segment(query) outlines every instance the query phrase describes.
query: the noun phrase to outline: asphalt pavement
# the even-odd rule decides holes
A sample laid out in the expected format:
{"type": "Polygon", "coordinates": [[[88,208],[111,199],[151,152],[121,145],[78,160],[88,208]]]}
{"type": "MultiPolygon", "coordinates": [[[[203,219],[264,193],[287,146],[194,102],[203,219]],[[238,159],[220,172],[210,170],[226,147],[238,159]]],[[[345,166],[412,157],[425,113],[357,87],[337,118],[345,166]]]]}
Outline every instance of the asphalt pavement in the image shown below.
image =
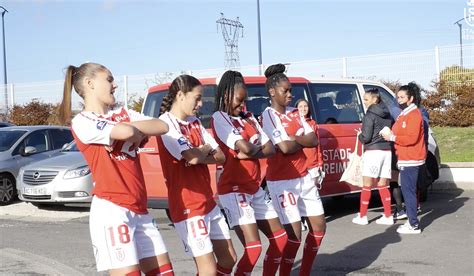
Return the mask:
{"type": "MultiPolygon", "coordinates": [[[[396,228],[405,221],[398,222],[392,226],[375,225],[375,219],[383,212],[377,193],[373,193],[369,214],[369,226],[352,225],[351,220],[358,209],[359,195],[353,195],[342,198],[324,200],[328,226],[327,232],[312,271],[314,275],[474,275],[473,257],[474,251],[473,201],[474,191],[464,191],[460,190],[442,191],[430,191],[428,202],[422,203],[421,225],[423,232],[418,235],[401,235],[396,232],[396,228]]],[[[96,272],[89,236],[87,211],[87,207],[45,207],[40,209],[24,202],[0,208],[0,275],[105,275],[96,272]]],[[[194,262],[184,254],[182,244],[163,210],[149,210],[156,219],[170,254],[176,275],[196,275],[194,262]]],[[[230,232],[238,255],[242,254],[242,247],[233,231],[230,232]]],[[[297,275],[301,261],[302,248],[300,248],[292,274],[297,275]]],[[[262,255],[254,271],[254,275],[262,275],[262,255]]],[[[262,236],[264,249],[267,245],[266,239],[262,236]]]]}

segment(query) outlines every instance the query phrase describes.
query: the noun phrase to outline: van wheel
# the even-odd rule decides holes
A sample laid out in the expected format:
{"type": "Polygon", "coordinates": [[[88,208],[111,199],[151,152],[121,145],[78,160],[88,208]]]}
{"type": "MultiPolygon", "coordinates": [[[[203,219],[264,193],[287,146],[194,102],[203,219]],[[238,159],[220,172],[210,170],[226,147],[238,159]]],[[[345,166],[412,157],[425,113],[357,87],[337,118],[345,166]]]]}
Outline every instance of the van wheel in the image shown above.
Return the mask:
{"type": "Polygon", "coordinates": [[[16,198],[17,196],[16,185],[14,177],[9,174],[0,174],[0,206],[3,206],[11,204],[16,198]]]}

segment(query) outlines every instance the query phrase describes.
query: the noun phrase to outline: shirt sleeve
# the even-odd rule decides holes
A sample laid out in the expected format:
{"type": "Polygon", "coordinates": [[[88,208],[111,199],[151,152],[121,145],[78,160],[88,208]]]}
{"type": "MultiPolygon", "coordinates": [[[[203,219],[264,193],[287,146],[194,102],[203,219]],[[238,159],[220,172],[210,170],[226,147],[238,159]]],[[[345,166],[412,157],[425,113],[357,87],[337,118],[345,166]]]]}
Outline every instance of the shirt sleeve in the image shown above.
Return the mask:
{"type": "Polygon", "coordinates": [[[300,117],[300,119],[302,123],[302,125],[304,129],[304,133],[305,135],[310,133],[314,131],[308,123],[304,118],[305,117],[300,117]]]}
{"type": "Polygon", "coordinates": [[[162,135],[161,134],[161,138],[165,147],[168,151],[175,159],[180,160],[183,158],[181,153],[186,150],[193,148],[186,137],[180,132],[175,128],[173,126],[169,125],[169,123],[166,119],[165,121],[169,126],[169,130],[166,134],[162,135]]]}
{"type": "Polygon", "coordinates": [[[200,128],[201,134],[203,138],[205,144],[209,144],[213,150],[217,149],[219,146],[218,144],[209,132],[203,127],[201,123],[200,124],[200,128]]]}
{"type": "Polygon", "coordinates": [[[252,116],[251,120],[253,121],[256,127],[259,132],[261,137],[260,136],[261,145],[265,145],[270,139],[266,133],[264,131],[256,119],[252,116]]]}
{"type": "Polygon", "coordinates": [[[281,142],[289,140],[289,137],[281,122],[280,118],[273,113],[272,110],[268,109],[264,111],[263,116],[262,122],[263,126],[263,130],[267,136],[271,139],[272,143],[275,145],[281,142]]]}
{"type": "Polygon", "coordinates": [[[234,126],[229,115],[221,111],[217,111],[212,115],[213,121],[213,127],[216,134],[217,138],[221,141],[228,147],[233,150],[236,150],[236,145],[235,147],[236,142],[243,139],[239,131],[234,126]]]}
{"type": "Polygon", "coordinates": [[[80,141],[85,144],[100,144],[110,146],[114,143],[114,140],[110,137],[112,129],[117,123],[109,120],[91,117],[87,114],[79,113],[72,121],[72,128],[74,132],[80,141]]]}
{"type": "Polygon", "coordinates": [[[147,116],[134,110],[128,109],[126,109],[128,114],[129,114],[130,120],[132,122],[137,121],[141,121],[154,119],[153,117],[147,116]]]}

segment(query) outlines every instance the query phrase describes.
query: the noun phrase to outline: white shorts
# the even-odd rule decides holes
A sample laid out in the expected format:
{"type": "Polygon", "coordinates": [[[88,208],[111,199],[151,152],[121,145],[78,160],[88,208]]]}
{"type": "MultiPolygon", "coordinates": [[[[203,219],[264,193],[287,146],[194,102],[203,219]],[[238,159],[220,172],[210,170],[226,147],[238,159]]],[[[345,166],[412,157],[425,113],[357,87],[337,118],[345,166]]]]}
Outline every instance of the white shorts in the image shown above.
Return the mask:
{"type": "Polygon", "coordinates": [[[260,188],[255,194],[237,193],[230,193],[222,195],[219,195],[219,200],[223,207],[229,224],[231,228],[237,225],[242,225],[256,223],[256,220],[263,220],[277,218],[278,216],[273,206],[269,197],[263,189],[260,188]]]}
{"type": "Polygon", "coordinates": [[[230,239],[229,229],[222,215],[218,206],[217,206],[210,212],[203,216],[195,216],[174,224],[176,230],[184,245],[185,252],[188,256],[195,257],[201,256],[213,252],[213,248],[211,240],[219,240],[230,239]]]}
{"type": "Polygon", "coordinates": [[[362,176],[374,178],[382,178],[391,179],[391,170],[392,154],[390,150],[384,151],[386,150],[366,150],[363,155],[362,172],[362,176]]]}
{"type": "Polygon", "coordinates": [[[288,180],[272,181],[267,181],[267,185],[272,199],[273,204],[282,224],[289,224],[295,222],[300,221],[302,217],[318,216],[324,214],[323,206],[315,183],[310,174],[305,175],[307,176],[288,180]]]}
{"type": "Polygon", "coordinates": [[[147,214],[143,215],[137,214],[123,207],[117,205],[107,200],[99,198],[94,196],[91,205],[89,223],[92,244],[97,267],[97,271],[101,271],[126,267],[138,264],[141,259],[160,255],[167,252],[164,242],[154,222],[153,217],[147,214]]]}

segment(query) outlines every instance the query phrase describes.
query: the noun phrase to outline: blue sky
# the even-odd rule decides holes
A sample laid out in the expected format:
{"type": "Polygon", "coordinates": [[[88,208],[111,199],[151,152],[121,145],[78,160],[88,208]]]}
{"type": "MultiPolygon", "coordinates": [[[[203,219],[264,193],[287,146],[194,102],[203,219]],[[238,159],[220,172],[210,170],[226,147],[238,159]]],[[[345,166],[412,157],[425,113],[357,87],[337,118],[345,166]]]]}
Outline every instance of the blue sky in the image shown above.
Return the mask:
{"type": "MultiPolygon", "coordinates": [[[[59,80],[63,78],[63,68],[70,64],[78,65],[87,61],[102,63],[113,71],[114,75],[129,75],[173,71],[218,68],[224,66],[224,42],[216,23],[222,11],[230,20],[238,16],[244,27],[244,36],[239,39],[239,52],[241,66],[258,64],[256,0],[210,1],[117,1],[75,0],[51,1],[45,0],[31,1],[7,0],[0,3],[10,11],[5,16],[8,83],[15,83],[59,80]]],[[[333,1],[327,0],[297,1],[260,0],[263,64],[297,61],[430,49],[438,45],[453,45],[459,42],[458,26],[452,24],[463,16],[467,0],[399,0],[333,1]]],[[[0,69],[3,83],[3,65],[0,69]]]]}

